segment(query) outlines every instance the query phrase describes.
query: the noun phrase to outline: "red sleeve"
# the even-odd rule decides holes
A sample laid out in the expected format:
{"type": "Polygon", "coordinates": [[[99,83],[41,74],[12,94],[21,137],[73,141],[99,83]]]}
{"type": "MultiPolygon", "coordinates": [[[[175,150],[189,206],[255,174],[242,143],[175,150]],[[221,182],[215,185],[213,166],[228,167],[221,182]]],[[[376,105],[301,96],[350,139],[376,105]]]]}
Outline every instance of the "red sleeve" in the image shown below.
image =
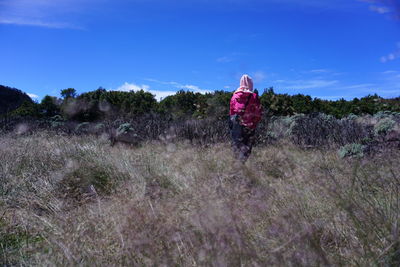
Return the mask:
{"type": "Polygon", "coordinates": [[[234,93],[231,99],[230,104],[230,115],[236,115],[234,114],[243,115],[246,99],[243,98],[243,94],[239,93],[234,93]]]}

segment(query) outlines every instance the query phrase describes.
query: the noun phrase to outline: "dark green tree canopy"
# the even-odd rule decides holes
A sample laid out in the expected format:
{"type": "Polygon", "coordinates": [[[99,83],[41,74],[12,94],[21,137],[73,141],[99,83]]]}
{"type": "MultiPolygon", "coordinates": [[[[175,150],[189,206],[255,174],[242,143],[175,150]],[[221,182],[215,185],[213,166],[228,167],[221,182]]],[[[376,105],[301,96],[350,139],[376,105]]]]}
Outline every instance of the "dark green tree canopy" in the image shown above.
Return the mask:
{"type": "Polygon", "coordinates": [[[60,113],[60,109],[59,107],[57,98],[52,96],[46,95],[42,100],[40,104],[40,113],[47,117],[50,117],[60,113]]]}
{"type": "MultiPolygon", "coordinates": [[[[155,113],[162,114],[174,119],[180,119],[192,117],[200,119],[205,118],[226,119],[229,113],[229,105],[233,92],[219,91],[204,94],[181,90],[165,98],[161,101],[157,102],[154,95],[143,90],[126,92],[122,91],[109,91],[101,87],[96,90],[87,92],[77,96],[75,89],[69,88],[61,90],[62,100],[49,96],[45,96],[40,104],[35,103],[22,91],[8,87],[0,86],[0,113],[12,109],[18,109],[14,114],[21,116],[45,117],[60,114],[66,119],[82,121],[91,121],[122,117],[129,117],[155,113]]],[[[300,94],[293,95],[278,93],[271,87],[264,90],[259,99],[265,110],[264,114],[268,116],[274,115],[281,116],[303,113],[304,114],[319,112],[341,118],[351,114],[374,114],[380,111],[400,112],[400,97],[389,99],[384,99],[376,94],[350,100],[341,99],[333,101],[314,98],[308,95],[300,94]]]]}
{"type": "Polygon", "coordinates": [[[61,90],[61,95],[63,99],[71,98],[75,98],[76,96],[76,90],[73,88],[69,88],[61,90]]]}

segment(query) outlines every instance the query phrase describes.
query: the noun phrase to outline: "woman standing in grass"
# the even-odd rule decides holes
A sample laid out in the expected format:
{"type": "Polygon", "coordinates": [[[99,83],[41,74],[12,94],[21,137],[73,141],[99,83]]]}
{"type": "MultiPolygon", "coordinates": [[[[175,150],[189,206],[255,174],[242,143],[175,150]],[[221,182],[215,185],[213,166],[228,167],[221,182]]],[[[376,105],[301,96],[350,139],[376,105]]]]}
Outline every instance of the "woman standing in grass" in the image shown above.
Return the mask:
{"type": "Polygon", "coordinates": [[[262,108],[257,94],[253,92],[253,80],[247,75],[242,75],[240,82],[240,86],[234,93],[230,102],[230,126],[234,152],[236,157],[242,162],[244,163],[250,155],[254,141],[254,136],[257,125],[261,119],[262,113],[262,108]]]}

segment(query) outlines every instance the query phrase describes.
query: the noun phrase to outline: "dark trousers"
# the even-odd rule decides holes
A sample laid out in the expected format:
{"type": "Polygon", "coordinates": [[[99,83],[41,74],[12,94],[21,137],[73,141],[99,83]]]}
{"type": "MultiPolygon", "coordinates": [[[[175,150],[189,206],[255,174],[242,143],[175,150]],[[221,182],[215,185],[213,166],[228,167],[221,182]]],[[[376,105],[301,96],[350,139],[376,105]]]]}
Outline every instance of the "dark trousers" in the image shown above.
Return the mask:
{"type": "Polygon", "coordinates": [[[233,150],[235,154],[235,157],[244,163],[248,158],[250,155],[255,139],[255,130],[242,126],[237,120],[233,120],[230,125],[232,141],[233,150]]]}

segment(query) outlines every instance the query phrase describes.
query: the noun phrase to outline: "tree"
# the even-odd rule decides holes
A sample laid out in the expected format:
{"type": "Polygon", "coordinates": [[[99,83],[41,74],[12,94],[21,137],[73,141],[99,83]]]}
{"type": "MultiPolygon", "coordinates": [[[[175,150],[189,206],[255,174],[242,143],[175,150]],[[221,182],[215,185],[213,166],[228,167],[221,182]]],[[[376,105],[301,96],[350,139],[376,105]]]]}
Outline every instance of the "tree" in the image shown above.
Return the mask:
{"type": "Polygon", "coordinates": [[[57,102],[58,102],[56,97],[51,97],[53,96],[46,95],[42,100],[40,104],[40,108],[42,115],[47,116],[45,117],[50,117],[60,113],[60,109],[57,102]]]}
{"type": "Polygon", "coordinates": [[[215,93],[210,94],[207,100],[207,105],[206,114],[208,117],[212,117],[217,118],[222,120],[227,118],[229,116],[230,102],[231,99],[233,94],[232,92],[218,91],[213,92],[215,93]]]}
{"type": "Polygon", "coordinates": [[[312,107],[311,102],[312,104],[312,98],[308,95],[299,94],[292,96],[293,108],[295,113],[301,113],[306,114],[312,112],[312,107]]]}
{"type": "Polygon", "coordinates": [[[276,94],[271,86],[269,89],[265,89],[263,93],[260,98],[260,101],[263,106],[263,107],[267,109],[269,114],[274,115],[292,115],[294,112],[292,97],[290,95],[286,94],[276,94]]]}
{"type": "Polygon", "coordinates": [[[168,96],[162,100],[159,104],[160,111],[166,113],[171,113],[174,117],[178,118],[188,116],[192,116],[196,110],[196,105],[198,97],[202,94],[189,91],[180,90],[174,95],[168,96]]]}
{"type": "Polygon", "coordinates": [[[74,98],[76,97],[76,90],[73,88],[69,88],[61,90],[61,95],[63,99],[74,98]]]}

